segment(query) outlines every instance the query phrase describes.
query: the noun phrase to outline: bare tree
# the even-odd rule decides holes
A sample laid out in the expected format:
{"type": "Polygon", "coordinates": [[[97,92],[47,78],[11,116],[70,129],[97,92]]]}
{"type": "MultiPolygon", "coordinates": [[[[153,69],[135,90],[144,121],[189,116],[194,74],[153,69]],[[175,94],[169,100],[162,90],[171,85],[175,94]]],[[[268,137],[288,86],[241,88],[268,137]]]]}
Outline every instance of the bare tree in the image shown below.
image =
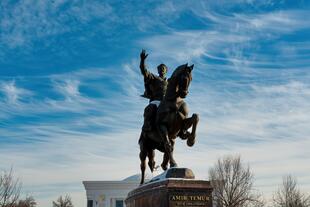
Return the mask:
{"type": "Polygon", "coordinates": [[[273,202],[276,207],[310,207],[310,196],[308,196],[300,191],[297,185],[297,181],[296,178],[295,178],[290,175],[283,177],[283,181],[282,186],[279,187],[278,191],[274,194],[273,198],[273,202]]]}
{"type": "Polygon", "coordinates": [[[9,172],[5,171],[0,175],[0,207],[12,207],[16,205],[20,195],[21,187],[21,182],[16,178],[15,177],[14,179],[12,167],[9,172]]]}
{"type": "Polygon", "coordinates": [[[37,205],[37,204],[33,196],[25,196],[27,197],[23,200],[19,200],[17,205],[15,206],[18,207],[36,207],[37,205]]]}
{"type": "Polygon", "coordinates": [[[264,202],[259,194],[256,193],[253,188],[253,181],[254,177],[250,170],[249,166],[245,166],[241,161],[240,156],[225,156],[224,158],[218,159],[216,164],[209,170],[209,177],[213,190],[214,205],[218,207],[248,207],[253,206],[257,207],[264,206],[264,202]]]}
{"type": "Polygon", "coordinates": [[[63,196],[60,196],[55,203],[55,201],[53,201],[53,207],[74,207],[72,203],[71,197],[68,195],[66,195],[63,199],[63,196]]]}

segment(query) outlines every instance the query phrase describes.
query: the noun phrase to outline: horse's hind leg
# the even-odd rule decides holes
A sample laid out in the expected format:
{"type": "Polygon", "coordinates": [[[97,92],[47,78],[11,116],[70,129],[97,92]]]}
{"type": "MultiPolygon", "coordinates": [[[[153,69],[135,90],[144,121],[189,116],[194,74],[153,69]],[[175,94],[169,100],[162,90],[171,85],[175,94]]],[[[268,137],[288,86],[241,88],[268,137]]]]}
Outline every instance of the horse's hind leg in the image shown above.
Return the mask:
{"type": "Polygon", "coordinates": [[[144,150],[142,146],[140,146],[140,153],[139,155],[141,163],[140,162],[141,174],[141,178],[140,185],[144,183],[145,174],[146,162],[145,164],[146,160],[147,152],[145,149],[144,150]]]}
{"type": "Polygon", "coordinates": [[[161,124],[158,125],[158,130],[161,138],[164,144],[164,148],[165,152],[168,152],[172,150],[171,142],[170,142],[168,134],[168,130],[166,126],[161,124]]]}
{"type": "Polygon", "coordinates": [[[171,139],[173,140],[170,140],[171,144],[171,151],[169,153],[169,161],[170,167],[177,167],[177,164],[175,160],[174,159],[173,152],[174,148],[175,140],[171,139]]]}
{"type": "Polygon", "coordinates": [[[165,172],[167,170],[168,166],[169,159],[169,155],[166,151],[163,156],[163,161],[161,165],[162,168],[165,172]]]}
{"type": "Polygon", "coordinates": [[[155,165],[154,156],[155,158],[155,151],[150,149],[151,150],[148,150],[147,154],[148,158],[149,162],[148,160],[148,165],[152,173],[154,171],[155,165]]]}

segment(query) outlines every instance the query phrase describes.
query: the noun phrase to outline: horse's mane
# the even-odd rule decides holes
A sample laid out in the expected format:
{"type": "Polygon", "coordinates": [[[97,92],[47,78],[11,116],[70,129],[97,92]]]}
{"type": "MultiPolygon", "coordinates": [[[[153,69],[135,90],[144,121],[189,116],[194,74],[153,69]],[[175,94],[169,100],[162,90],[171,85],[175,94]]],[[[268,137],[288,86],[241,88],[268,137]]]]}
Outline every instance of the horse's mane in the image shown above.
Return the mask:
{"type": "Polygon", "coordinates": [[[172,74],[170,78],[178,77],[179,75],[183,73],[186,68],[187,68],[188,64],[183,64],[185,65],[181,65],[176,68],[172,74]]]}

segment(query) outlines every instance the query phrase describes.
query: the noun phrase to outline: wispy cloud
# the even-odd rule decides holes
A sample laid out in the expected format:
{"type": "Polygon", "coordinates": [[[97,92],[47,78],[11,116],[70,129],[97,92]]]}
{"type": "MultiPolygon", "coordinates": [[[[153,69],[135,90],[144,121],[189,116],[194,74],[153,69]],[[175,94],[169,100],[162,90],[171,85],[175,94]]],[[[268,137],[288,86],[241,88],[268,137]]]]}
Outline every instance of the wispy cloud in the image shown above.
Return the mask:
{"type": "Polygon", "coordinates": [[[239,18],[244,21],[249,23],[249,26],[252,26],[252,28],[261,32],[265,31],[286,33],[305,28],[309,28],[309,23],[302,17],[308,12],[305,10],[298,10],[294,11],[282,11],[272,12],[264,14],[256,15],[252,18],[249,19],[248,16],[238,16],[237,14],[237,19],[239,18]]]}
{"type": "Polygon", "coordinates": [[[73,72],[48,76],[32,78],[27,83],[27,77],[23,77],[24,84],[30,88],[38,82],[46,81],[50,90],[36,90],[40,94],[44,93],[43,97],[36,97],[30,102],[21,102],[18,107],[13,107],[7,102],[3,102],[1,113],[7,120],[13,120],[13,123],[8,121],[4,123],[5,128],[0,128],[0,138],[1,144],[0,155],[3,160],[0,167],[5,168],[12,165],[24,184],[24,192],[33,194],[39,201],[39,205],[49,205],[52,199],[56,199],[61,193],[72,193],[75,202],[85,203],[84,190],[81,181],[91,179],[97,180],[106,179],[122,179],[128,175],[119,170],[119,160],[126,160],[129,175],[137,172],[136,168],[131,166],[139,166],[135,151],[127,149],[136,148],[139,135],[140,121],[134,117],[142,116],[143,106],[138,104],[139,100],[138,80],[141,76],[130,62],[114,72],[108,69],[85,69],[73,72]],[[102,172],[107,172],[106,168],[118,172],[112,177],[107,174],[103,175],[102,172]],[[26,122],[14,122],[21,117],[28,117],[26,122]],[[89,170],[98,173],[89,176],[89,170]],[[109,86],[110,80],[114,82],[114,87],[109,86]],[[46,171],[51,176],[46,180],[46,171]],[[92,96],[92,91],[99,94],[92,96]],[[56,94],[50,96],[51,91],[56,94]],[[128,145],[122,145],[125,141],[128,145]],[[130,161],[125,157],[131,157],[130,161]],[[98,165],[98,161],[103,164],[98,165]],[[32,180],[35,175],[36,180],[32,180]],[[116,90],[112,87],[119,88],[116,90]],[[61,174],[57,173],[62,170],[61,174]]]}
{"type": "Polygon", "coordinates": [[[80,96],[79,87],[79,81],[77,80],[66,80],[63,82],[55,82],[54,84],[56,89],[59,93],[63,94],[66,99],[70,99],[75,97],[79,97],[80,96]]]}
{"type": "Polygon", "coordinates": [[[9,104],[18,104],[20,100],[25,98],[25,96],[30,96],[32,93],[28,90],[21,88],[17,87],[14,80],[9,82],[2,82],[0,86],[0,91],[4,94],[5,98],[5,99],[8,103],[9,104]]]}
{"type": "Polygon", "coordinates": [[[9,47],[13,48],[27,44],[31,44],[33,40],[61,34],[67,32],[73,31],[78,29],[72,24],[67,24],[76,21],[81,24],[85,24],[97,18],[104,18],[112,20],[113,16],[112,9],[107,3],[101,3],[94,1],[91,3],[85,3],[78,1],[46,1],[38,2],[31,0],[27,0],[25,1],[18,1],[12,4],[10,1],[1,1],[0,7],[1,13],[1,34],[0,38],[1,42],[9,47]]]}

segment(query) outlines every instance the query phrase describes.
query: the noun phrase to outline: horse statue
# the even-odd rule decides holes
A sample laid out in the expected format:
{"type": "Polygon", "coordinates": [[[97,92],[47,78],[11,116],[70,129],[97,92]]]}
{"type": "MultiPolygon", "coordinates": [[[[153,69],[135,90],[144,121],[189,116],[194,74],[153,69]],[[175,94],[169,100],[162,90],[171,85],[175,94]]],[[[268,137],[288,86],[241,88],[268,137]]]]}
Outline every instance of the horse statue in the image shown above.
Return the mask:
{"type": "Polygon", "coordinates": [[[154,158],[156,149],[164,153],[161,166],[163,170],[167,170],[169,162],[170,167],[177,167],[177,164],[173,157],[173,153],[175,141],[176,138],[179,137],[184,140],[187,140],[187,145],[191,147],[195,144],[196,129],[199,119],[198,114],[194,114],[188,119],[188,107],[183,99],[187,96],[190,83],[192,80],[192,72],[194,65],[188,66],[187,63],[176,68],[175,70],[169,79],[166,93],[158,108],[156,116],[156,127],[150,131],[146,132],[142,131],[139,139],[140,151],[139,157],[141,162],[140,166],[141,170],[141,179],[140,184],[144,183],[146,163],[146,159],[148,156],[148,165],[152,173],[155,167],[155,163],[154,158]],[[191,132],[186,131],[192,126],[191,132]]]}

